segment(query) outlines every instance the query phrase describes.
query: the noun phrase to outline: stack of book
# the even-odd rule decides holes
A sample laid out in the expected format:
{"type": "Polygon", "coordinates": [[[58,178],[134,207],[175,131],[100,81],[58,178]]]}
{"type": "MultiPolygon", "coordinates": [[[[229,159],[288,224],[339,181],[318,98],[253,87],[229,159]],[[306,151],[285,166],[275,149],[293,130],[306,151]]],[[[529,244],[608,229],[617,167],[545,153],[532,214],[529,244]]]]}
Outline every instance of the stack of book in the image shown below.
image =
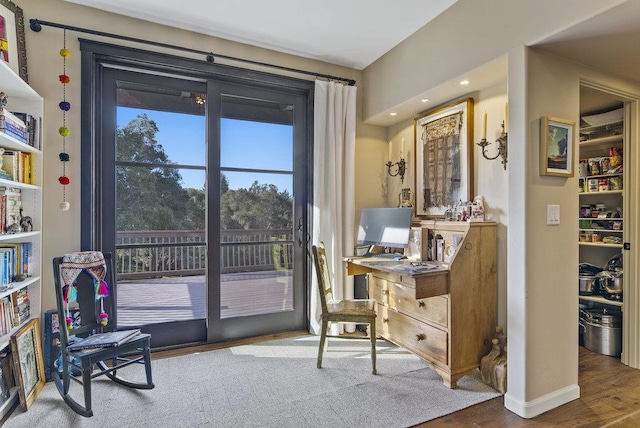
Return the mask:
{"type": "Polygon", "coordinates": [[[19,226],[21,215],[20,210],[22,206],[21,199],[21,189],[19,188],[6,187],[0,186],[0,233],[2,234],[19,232],[21,230],[15,230],[15,226],[11,227],[16,224],[19,226]]]}
{"type": "Polygon", "coordinates": [[[28,320],[30,316],[30,304],[27,289],[23,288],[16,291],[9,296],[12,307],[13,322],[13,326],[18,326],[28,320]]]}
{"type": "Polygon", "coordinates": [[[16,291],[10,295],[0,299],[0,337],[9,334],[11,330],[21,325],[30,318],[30,303],[26,287],[16,291]]]}
{"type": "Polygon", "coordinates": [[[14,138],[23,143],[27,143],[28,139],[27,127],[24,121],[3,107],[0,107],[0,131],[14,138]]]}
{"type": "Polygon", "coordinates": [[[40,118],[37,118],[27,113],[13,112],[14,116],[23,121],[26,127],[26,144],[36,149],[41,150],[40,123],[40,118]]]}

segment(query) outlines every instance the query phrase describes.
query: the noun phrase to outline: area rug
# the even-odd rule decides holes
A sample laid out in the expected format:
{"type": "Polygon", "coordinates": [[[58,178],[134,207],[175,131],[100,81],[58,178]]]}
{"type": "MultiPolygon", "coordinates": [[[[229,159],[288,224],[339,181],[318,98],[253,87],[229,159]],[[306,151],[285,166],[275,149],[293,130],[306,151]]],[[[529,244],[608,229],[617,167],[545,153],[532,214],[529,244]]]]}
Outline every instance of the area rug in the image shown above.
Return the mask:
{"type": "MultiPolygon", "coordinates": [[[[99,377],[93,381],[93,418],[85,418],[76,414],[65,405],[52,382],[47,384],[28,411],[23,413],[19,406],[7,420],[6,427],[147,427],[409,427],[496,397],[501,394],[483,383],[478,372],[460,379],[456,390],[443,386],[442,379],[421,360],[403,349],[382,340],[377,343],[377,376],[371,373],[370,344],[368,340],[330,338],[321,369],[316,368],[318,338],[314,336],[298,337],[156,360],[152,361],[155,390],[131,390],[99,377]]],[[[143,366],[133,366],[118,372],[131,378],[143,378],[143,366]]],[[[73,381],[71,387],[74,397],[81,397],[81,387],[73,381]]]]}

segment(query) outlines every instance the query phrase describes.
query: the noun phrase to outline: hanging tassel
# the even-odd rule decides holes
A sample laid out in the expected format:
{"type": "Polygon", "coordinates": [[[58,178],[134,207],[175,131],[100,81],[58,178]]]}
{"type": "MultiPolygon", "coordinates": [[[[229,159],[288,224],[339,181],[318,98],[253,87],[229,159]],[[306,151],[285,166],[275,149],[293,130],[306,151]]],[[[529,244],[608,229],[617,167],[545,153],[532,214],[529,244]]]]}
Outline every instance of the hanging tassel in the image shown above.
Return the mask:
{"type": "Polygon", "coordinates": [[[106,326],[108,323],[108,315],[105,311],[103,305],[103,301],[104,300],[100,299],[101,313],[100,313],[98,321],[104,326],[106,326]]]}
{"type": "Polygon", "coordinates": [[[109,289],[107,283],[103,280],[101,280],[98,285],[96,292],[96,298],[108,297],[109,293],[109,289]]]}
{"type": "Polygon", "coordinates": [[[67,289],[65,293],[63,287],[63,291],[65,297],[66,296],[65,302],[70,303],[68,302],[73,302],[77,300],[77,291],[76,284],[74,283],[69,286],[64,286],[68,288],[67,289]]]}
{"type": "Polygon", "coordinates": [[[66,312],[66,325],[68,330],[72,330],[73,328],[73,318],[71,317],[68,305],[67,303],[66,312]]]}
{"type": "Polygon", "coordinates": [[[101,325],[106,326],[108,323],[108,314],[104,311],[100,313],[99,317],[99,321],[101,325]]]}

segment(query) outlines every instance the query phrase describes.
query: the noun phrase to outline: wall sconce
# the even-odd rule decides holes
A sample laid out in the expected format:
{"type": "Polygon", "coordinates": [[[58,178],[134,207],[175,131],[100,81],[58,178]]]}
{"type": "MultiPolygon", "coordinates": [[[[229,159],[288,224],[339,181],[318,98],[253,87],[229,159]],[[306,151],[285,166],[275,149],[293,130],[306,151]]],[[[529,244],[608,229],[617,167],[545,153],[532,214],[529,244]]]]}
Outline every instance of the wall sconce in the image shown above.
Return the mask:
{"type": "Polygon", "coordinates": [[[387,168],[388,172],[390,176],[394,177],[399,175],[401,179],[402,184],[406,170],[406,163],[403,157],[398,161],[400,162],[393,163],[389,161],[385,164],[387,168]],[[392,173],[392,168],[396,167],[395,172],[396,173],[392,173]]]}
{"type": "MultiPolygon", "coordinates": [[[[486,152],[486,147],[491,143],[487,140],[485,136],[477,144],[482,147],[482,154],[484,158],[488,160],[492,160],[497,159],[500,155],[502,158],[502,163],[505,171],[506,170],[507,158],[507,151],[508,135],[505,131],[505,122],[503,120],[501,127],[503,128],[499,137],[496,141],[498,150],[497,154],[493,157],[489,157],[486,152]]],[[[484,126],[485,132],[482,134],[486,135],[486,112],[485,115],[485,122],[484,126]]]]}

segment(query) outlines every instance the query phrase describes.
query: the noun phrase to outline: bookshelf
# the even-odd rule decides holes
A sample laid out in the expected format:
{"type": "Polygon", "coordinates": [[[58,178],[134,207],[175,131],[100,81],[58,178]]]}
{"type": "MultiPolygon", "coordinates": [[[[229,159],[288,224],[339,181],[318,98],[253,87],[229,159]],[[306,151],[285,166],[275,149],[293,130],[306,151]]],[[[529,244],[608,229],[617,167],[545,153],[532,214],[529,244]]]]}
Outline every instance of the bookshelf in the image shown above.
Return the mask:
{"type": "MultiPolygon", "coordinates": [[[[19,290],[28,291],[29,309],[29,317],[17,325],[9,325],[0,336],[0,355],[11,350],[11,336],[31,319],[40,317],[41,309],[42,229],[42,188],[43,152],[38,147],[42,147],[42,138],[38,136],[38,143],[35,147],[1,131],[0,134],[0,148],[10,151],[26,153],[33,158],[32,167],[32,183],[16,181],[0,177],[0,188],[18,189],[24,216],[29,216],[32,220],[32,229],[25,232],[19,230],[15,233],[0,233],[0,248],[15,248],[15,244],[28,244],[28,257],[25,261],[28,266],[28,277],[21,281],[11,281],[7,284],[0,285],[0,302],[4,300],[11,301],[12,294],[19,290]]],[[[11,112],[25,113],[38,119],[37,131],[41,136],[44,99],[25,82],[4,62],[0,61],[0,91],[7,95],[6,109],[11,112]]],[[[11,389],[9,398],[0,403],[0,419],[7,413],[18,400],[17,387],[11,389]]]]}

